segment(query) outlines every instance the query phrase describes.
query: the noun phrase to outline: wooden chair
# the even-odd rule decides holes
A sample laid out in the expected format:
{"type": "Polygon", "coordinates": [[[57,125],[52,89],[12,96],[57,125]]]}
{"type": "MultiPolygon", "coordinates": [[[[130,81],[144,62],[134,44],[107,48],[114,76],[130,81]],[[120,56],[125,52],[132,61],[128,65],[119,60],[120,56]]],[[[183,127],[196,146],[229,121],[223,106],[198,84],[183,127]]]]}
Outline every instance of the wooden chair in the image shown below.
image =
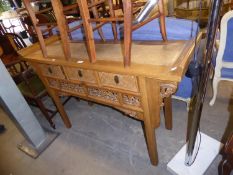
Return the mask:
{"type": "MultiPolygon", "coordinates": [[[[83,26],[86,39],[86,44],[90,62],[94,63],[96,60],[95,44],[93,38],[93,30],[92,23],[94,22],[98,23],[98,22],[102,25],[108,22],[115,23],[113,22],[119,21],[124,22],[124,64],[126,67],[130,65],[131,59],[131,50],[132,36],[132,32],[137,29],[146,24],[152,20],[159,17],[161,19],[160,22],[161,31],[163,39],[165,42],[167,39],[165,25],[165,19],[163,2],[162,0],[158,0],[159,12],[143,20],[138,22],[133,25],[132,9],[132,5],[131,1],[124,1],[124,18],[120,17],[115,17],[113,13],[113,17],[105,18],[91,18],[88,10],[97,4],[104,2],[103,0],[96,1],[92,3],[88,3],[87,1],[81,0],[77,0],[80,13],[83,22],[83,26]]],[[[56,17],[60,19],[58,23],[58,27],[61,32],[61,41],[62,39],[64,54],[68,60],[71,56],[70,51],[69,40],[66,34],[68,29],[64,28],[66,22],[61,12],[62,7],[58,5],[58,1],[53,1],[53,7],[56,17]]],[[[113,10],[112,0],[109,0],[109,4],[113,10]]],[[[148,0],[149,4],[152,2],[148,0]]]]}
{"type": "Polygon", "coordinates": [[[55,124],[53,123],[52,118],[57,112],[57,110],[51,110],[45,107],[45,106],[42,101],[43,96],[44,97],[49,95],[48,94],[43,84],[36,74],[35,74],[31,68],[29,68],[25,62],[21,60],[15,49],[12,45],[7,36],[6,35],[4,36],[0,36],[0,47],[1,53],[0,57],[8,70],[12,77],[15,81],[19,89],[25,98],[30,104],[35,105],[40,108],[41,112],[42,112],[52,128],[55,128],[55,124]]]}
{"type": "Polygon", "coordinates": [[[1,32],[0,33],[4,34],[5,33],[15,33],[15,29],[13,29],[17,26],[11,24],[9,27],[6,27],[3,22],[3,20],[0,20],[0,28],[1,32]]]}
{"type": "Polygon", "coordinates": [[[43,38],[47,38],[53,35],[52,29],[56,27],[56,21],[54,16],[53,11],[51,7],[50,7],[37,12],[35,12],[36,27],[35,25],[34,27],[32,20],[26,11],[26,9],[21,9],[20,13],[19,11],[18,13],[21,15],[20,20],[24,28],[27,32],[30,37],[31,42],[34,43],[38,41],[38,38],[36,30],[41,30],[42,36],[43,38]]]}
{"type": "MultiPolygon", "coordinates": [[[[85,1],[81,0],[77,0],[80,7],[80,11],[82,18],[84,22],[83,22],[85,34],[86,36],[87,48],[89,55],[90,62],[95,62],[96,60],[95,45],[94,46],[92,27],[91,22],[98,22],[106,21],[110,22],[117,21],[123,21],[124,23],[124,63],[125,67],[130,66],[131,60],[131,50],[132,36],[132,32],[137,29],[146,24],[152,20],[159,17],[160,19],[160,23],[161,33],[164,41],[166,41],[167,40],[165,24],[165,18],[164,11],[163,0],[159,0],[158,3],[159,8],[158,13],[155,14],[141,21],[137,21],[133,26],[133,18],[132,13],[133,15],[132,6],[132,1],[128,0],[123,1],[124,13],[124,18],[122,18],[117,17],[111,18],[91,19],[89,14],[88,11],[88,5],[85,1]]],[[[150,4],[154,0],[149,0],[145,6],[145,8],[150,4]]],[[[138,14],[140,15],[138,16],[143,15],[143,11],[144,9],[142,9],[142,14],[138,14]]],[[[58,27],[61,28],[61,26],[58,27]]]]}
{"type": "Polygon", "coordinates": [[[23,95],[29,104],[30,104],[39,108],[49,123],[51,127],[55,129],[55,125],[52,120],[52,119],[57,112],[57,110],[52,110],[47,108],[44,104],[42,100],[43,97],[48,96],[48,94],[43,84],[39,78],[34,72],[31,68],[30,68],[12,76],[18,87],[20,91],[23,95]]]}
{"type": "Polygon", "coordinates": [[[6,35],[11,44],[17,52],[19,50],[25,48],[27,47],[27,46],[23,39],[18,35],[13,33],[5,33],[5,37],[6,35]]]}
{"type": "Polygon", "coordinates": [[[233,51],[232,47],[233,43],[232,44],[233,30],[233,11],[230,11],[224,15],[221,21],[220,38],[220,42],[218,51],[216,59],[216,63],[214,76],[212,85],[213,89],[213,96],[209,104],[210,106],[214,105],[217,96],[218,86],[219,82],[223,80],[225,81],[229,81],[233,82],[233,51]]]}
{"type": "Polygon", "coordinates": [[[198,20],[199,16],[200,16],[200,20],[206,22],[208,21],[209,11],[209,4],[207,0],[204,0],[200,3],[202,3],[201,12],[202,10],[201,17],[200,14],[199,0],[173,0],[173,2],[175,14],[174,14],[177,18],[181,18],[193,20],[198,20]]]}

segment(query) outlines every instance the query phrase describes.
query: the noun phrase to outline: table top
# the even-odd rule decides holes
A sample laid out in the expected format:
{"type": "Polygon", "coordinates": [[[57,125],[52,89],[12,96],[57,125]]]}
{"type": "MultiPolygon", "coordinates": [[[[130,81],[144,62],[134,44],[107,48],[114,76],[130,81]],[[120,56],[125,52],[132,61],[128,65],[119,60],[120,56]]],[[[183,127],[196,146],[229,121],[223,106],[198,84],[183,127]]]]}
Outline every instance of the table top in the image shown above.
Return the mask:
{"type": "Polygon", "coordinates": [[[87,52],[84,43],[71,43],[71,53],[72,57],[69,61],[65,60],[64,54],[62,50],[61,42],[55,36],[46,41],[47,42],[47,47],[48,57],[44,58],[38,44],[35,44],[19,52],[24,58],[26,60],[30,62],[36,62],[61,65],[66,65],[85,68],[89,69],[95,69],[99,71],[103,70],[113,72],[111,71],[116,71],[120,73],[129,74],[135,74],[153,77],[158,77],[161,79],[168,79],[176,81],[180,81],[182,76],[186,70],[193,54],[195,42],[190,40],[188,41],[155,42],[146,43],[144,42],[137,42],[132,44],[132,51],[131,66],[128,68],[124,68],[123,63],[123,45],[119,43],[118,44],[108,43],[95,43],[97,59],[96,63],[89,63],[87,52]]]}

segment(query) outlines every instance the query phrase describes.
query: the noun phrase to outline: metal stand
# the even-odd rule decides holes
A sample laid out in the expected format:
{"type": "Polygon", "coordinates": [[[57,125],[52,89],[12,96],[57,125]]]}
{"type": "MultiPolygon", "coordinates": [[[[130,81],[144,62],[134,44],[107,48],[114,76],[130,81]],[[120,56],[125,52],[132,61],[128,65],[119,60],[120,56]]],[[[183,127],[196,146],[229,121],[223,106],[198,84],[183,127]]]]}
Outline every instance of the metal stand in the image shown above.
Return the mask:
{"type": "MultiPolygon", "coordinates": [[[[203,175],[216,157],[223,146],[224,145],[220,142],[208,136],[203,133],[201,133],[201,142],[199,150],[199,153],[198,153],[194,163],[190,166],[186,166],[184,162],[185,162],[185,157],[187,144],[184,145],[181,149],[172,159],[167,165],[167,169],[174,175],[203,175]]],[[[198,140],[200,141],[199,135],[198,135],[196,143],[198,140]]]]}
{"type": "Polygon", "coordinates": [[[25,138],[24,142],[18,145],[18,148],[23,151],[27,154],[34,158],[38,157],[40,153],[42,153],[55,139],[58,135],[58,133],[44,130],[40,125],[24,98],[18,89],[4,65],[0,59],[0,83],[1,81],[0,88],[0,104],[5,110],[14,123],[21,133],[25,138]]]}

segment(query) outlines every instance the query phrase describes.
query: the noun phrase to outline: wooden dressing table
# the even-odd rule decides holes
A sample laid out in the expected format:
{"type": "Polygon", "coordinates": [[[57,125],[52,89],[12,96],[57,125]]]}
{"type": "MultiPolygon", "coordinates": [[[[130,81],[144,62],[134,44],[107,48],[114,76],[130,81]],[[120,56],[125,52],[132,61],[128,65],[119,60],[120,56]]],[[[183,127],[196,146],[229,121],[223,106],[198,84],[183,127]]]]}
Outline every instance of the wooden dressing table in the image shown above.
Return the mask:
{"type": "MultiPolygon", "coordinates": [[[[85,43],[70,43],[71,58],[66,61],[62,48],[62,44],[58,37],[55,36],[45,40],[48,57],[44,57],[40,48],[39,44],[35,44],[29,47],[19,51],[23,58],[33,66],[45,85],[48,91],[55,102],[63,120],[67,128],[71,127],[70,121],[59,98],[59,95],[75,96],[102,104],[110,106],[119,110],[131,117],[143,122],[145,126],[145,133],[150,160],[153,165],[157,165],[158,161],[158,155],[156,145],[155,132],[155,128],[159,127],[160,123],[160,107],[165,104],[165,124],[167,129],[172,129],[171,102],[171,96],[176,90],[178,84],[186,71],[193,54],[195,44],[194,40],[188,41],[175,41],[146,43],[136,42],[132,44],[131,66],[124,68],[122,44],[100,43],[95,43],[96,53],[96,63],[90,63],[85,47],[85,43]]],[[[200,41],[201,35],[198,35],[198,41],[200,41]]]]}

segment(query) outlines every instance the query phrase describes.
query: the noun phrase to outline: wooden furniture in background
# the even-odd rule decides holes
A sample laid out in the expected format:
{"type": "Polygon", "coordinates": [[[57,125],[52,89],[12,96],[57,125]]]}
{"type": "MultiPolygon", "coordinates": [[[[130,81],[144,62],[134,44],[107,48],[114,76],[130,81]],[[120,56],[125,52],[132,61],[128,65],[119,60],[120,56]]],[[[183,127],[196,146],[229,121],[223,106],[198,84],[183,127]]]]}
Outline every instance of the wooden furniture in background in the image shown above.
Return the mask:
{"type": "MultiPolygon", "coordinates": [[[[132,3],[128,0],[124,1],[124,18],[102,18],[98,19],[94,18],[90,18],[89,10],[90,6],[85,0],[77,0],[84,27],[86,40],[86,44],[82,42],[70,43],[68,39],[67,30],[62,8],[56,5],[57,1],[52,3],[56,17],[59,18],[58,26],[61,33],[61,40],[54,36],[47,39],[40,44],[35,44],[19,51],[20,55],[33,66],[41,79],[50,95],[53,99],[61,115],[62,120],[67,128],[71,128],[71,123],[59,98],[59,94],[63,94],[69,96],[74,96],[91,101],[110,106],[119,110],[133,118],[142,121],[145,127],[145,134],[150,160],[153,165],[157,165],[158,161],[158,156],[155,135],[155,128],[159,127],[160,123],[160,108],[164,105],[165,113],[165,125],[167,129],[172,129],[171,95],[176,91],[177,85],[186,71],[194,51],[195,40],[186,41],[131,42],[131,36],[133,28],[132,21],[132,3]],[[120,20],[124,22],[124,48],[123,50],[121,42],[98,42],[94,43],[91,22],[111,22],[120,20]],[[132,57],[132,65],[131,61],[130,57],[132,57]],[[87,44],[87,50],[85,49],[87,44]]],[[[30,9],[30,5],[28,0],[24,0],[25,5],[29,10],[30,14],[33,13],[30,9]]],[[[201,36],[199,35],[197,41],[199,43],[201,36]]],[[[158,13],[158,18],[163,13],[158,13]]],[[[139,25],[144,25],[149,19],[144,23],[139,25]]],[[[159,7],[163,7],[161,3],[159,7]]]]}
{"type": "Polygon", "coordinates": [[[0,36],[0,46],[2,53],[1,51],[0,57],[10,74],[13,79],[17,85],[20,91],[28,102],[32,105],[34,105],[39,108],[49,123],[51,127],[55,129],[55,124],[53,123],[52,118],[57,112],[56,107],[55,110],[48,109],[44,104],[42,100],[43,97],[48,96],[48,94],[45,87],[39,78],[35,73],[28,65],[25,61],[21,59],[21,56],[15,51],[25,48],[26,44],[23,41],[18,35],[9,33],[7,33],[3,36],[0,36]]]}
{"type": "Polygon", "coordinates": [[[215,71],[212,84],[213,90],[213,95],[209,105],[213,106],[217,97],[218,88],[218,84],[222,81],[228,81],[233,82],[233,57],[232,42],[233,42],[231,38],[233,37],[233,11],[230,11],[224,15],[221,21],[220,34],[220,41],[217,55],[216,59],[216,63],[214,71],[215,71]]]}
{"type": "Polygon", "coordinates": [[[202,5],[200,10],[200,1],[198,0],[173,0],[173,4],[175,13],[174,15],[178,18],[182,18],[196,21],[199,19],[199,15],[200,17],[200,22],[203,24],[207,24],[209,15],[209,0],[205,0],[201,1],[202,5]],[[201,9],[201,13],[200,12],[201,9]],[[201,14],[201,17],[200,15],[201,14]]]}
{"type": "Polygon", "coordinates": [[[223,157],[221,163],[220,161],[219,170],[219,175],[230,175],[233,169],[233,134],[231,134],[226,143],[224,146],[223,151],[223,157]]]}

